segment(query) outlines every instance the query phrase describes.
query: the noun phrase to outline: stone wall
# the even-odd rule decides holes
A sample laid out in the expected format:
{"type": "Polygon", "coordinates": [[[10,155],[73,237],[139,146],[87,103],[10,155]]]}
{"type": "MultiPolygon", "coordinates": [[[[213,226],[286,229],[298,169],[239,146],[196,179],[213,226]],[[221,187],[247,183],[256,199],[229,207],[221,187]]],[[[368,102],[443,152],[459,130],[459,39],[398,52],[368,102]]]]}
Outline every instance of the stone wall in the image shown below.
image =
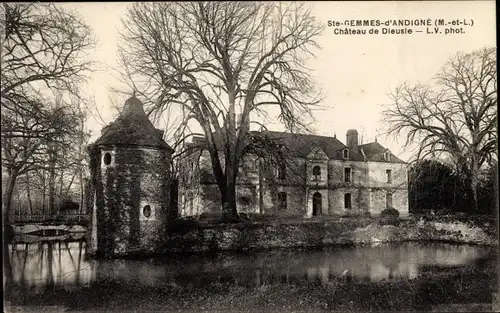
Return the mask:
{"type": "Polygon", "coordinates": [[[383,189],[372,188],[370,194],[370,214],[380,214],[386,207],[386,198],[388,194],[392,194],[392,207],[398,210],[401,216],[407,215],[409,214],[408,197],[408,190],[404,189],[381,188],[383,189]]]}
{"type": "Polygon", "coordinates": [[[411,218],[401,220],[399,226],[381,225],[377,219],[369,218],[350,218],[333,221],[286,223],[257,223],[226,225],[216,225],[189,229],[183,233],[173,234],[165,240],[163,252],[183,253],[233,250],[238,251],[301,247],[305,248],[344,244],[365,244],[383,242],[418,241],[439,241],[474,244],[498,245],[498,238],[493,217],[489,222],[469,221],[460,222],[456,220],[444,222],[411,218]]]}
{"type": "Polygon", "coordinates": [[[202,213],[217,214],[221,214],[221,195],[217,185],[215,184],[200,184],[200,195],[199,202],[196,207],[196,216],[202,213]]]}
{"type": "MultiPolygon", "coordinates": [[[[262,189],[262,203],[259,203],[259,185],[238,185],[236,189],[237,204],[239,213],[262,213],[279,216],[298,216],[302,217],[306,214],[305,207],[306,203],[305,188],[302,186],[291,186],[281,185],[262,189]],[[283,209],[279,207],[278,192],[285,192],[287,195],[287,208],[283,209]]],[[[199,198],[194,201],[194,209],[191,211],[186,208],[186,216],[195,216],[204,213],[214,215],[221,213],[220,192],[216,184],[200,184],[199,198]]],[[[188,202],[185,206],[189,206],[188,202]]]]}
{"type": "Polygon", "coordinates": [[[306,216],[309,217],[323,215],[329,215],[329,191],[328,187],[324,186],[325,187],[318,186],[308,187],[307,196],[307,207],[306,216]]]}
{"type": "Polygon", "coordinates": [[[368,174],[369,176],[368,162],[364,162],[344,160],[329,160],[329,177],[328,179],[330,187],[365,187],[369,186],[368,174]],[[345,182],[345,168],[351,168],[351,182],[345,182]]]}
{"type": "Polygon", "coordinates": [[[263,188],[263,204],[262,213],[278,216],[298,216],[302,217],[305,215],[306,197],[306,192],[304,186],[295,186],[281,185],[267,188],[263,188]],[[287,205],[286,209],[279,207],[278,192],[285,192],[287,196],[287,205]]]}
{"type": "Polygon", "coordinates": [[[368,183],[370,187],[391,188],[407,188],[407,164],[397,163],[373,162],[367,162],[369,171],[369,179],[368,183]],[[391,170],[392,182],[388,184],[387,179],[386,170],[391,170]]]}
{"type": "Polygon", "coordinates": [[[90,253],[100,253],[112,255],[127,254],[136,251],[156,251],[163,242],[167,229],[169,205],[170,176],[169,167],[169,153],[163,150],[131,147],[107,147],[96,148],[96,162],[94,170],[94,205],[92,211],[93,223],[91,239],[95,244],[90,246],[90,253]],[[103,160],[107,152],[111,155],[111,161],[107,166],[103,160]]]}
{"type": "Polygon", "coordinates": [[[340,187],[329,191],[330,215],[353,215],[364,214],[368,212],[370,204],[370,190],[365,187],[340,187]],[[350,193],[351,197],[351,208],[345,208],[345,195],[350,193]]]}
{"type": "Polygon", "coordinates": [[[401,215],[407,215],[409,211],[408,201],[407,164],[376,162],[369,162],[369,185],[371,189],[370,202],[370,213],[374,214],[378,214],[387,207],[386,198],[388,194],[392,194],[392,207],[399,211],[401,215]],[[388,182],[386,170],[391,170],[391,181],[388,182]]]}
{"type": "MultiPolygon", "coordinates": [[[[265,213],[283,216],[305,216],[310,217],[315,215],[313,194],[321,194],[321,215],[338,215],[379,214],[386,206],[386,194],[392,194],[392,207],[396,208],[402,216],[408,213],[407,184],[406,164],[379,162],[364,162],[348,160],[328,160],[322,151],[314,151],[309,154],[309,159],[299,158],[290,159],[287,165],[286,176],[283,180],[276,176],[277,172],[276,168],[267,169],[262,166],[254,155],[247,155],[240,169],[240,173],[238,177],[237,198],[240,213],[265,213]],[[277,197],[279,192],[285,192],[287,196],[287,210],[279,210],[277,197]],[[320,178],[316,179],[312,169],[319,165],[321,172],[320,178]],[[346,194],[350,194],[351,200],[351,208],[345,208],[345,200],[346,194]],[[350,181],[346,181],[345,172],[346,168],[350,169],[350,181]],[[387,181],[387,170],[391,170],[391,182],[387,181]]],[[[198,215],[204,212],[212,214],[220,213],[220,197],[211,166],[209,151],[203,151],[195,161],[198,166],[200,185],[193,184],[179,194],[180,209],[183,215],[198,215]]]]}

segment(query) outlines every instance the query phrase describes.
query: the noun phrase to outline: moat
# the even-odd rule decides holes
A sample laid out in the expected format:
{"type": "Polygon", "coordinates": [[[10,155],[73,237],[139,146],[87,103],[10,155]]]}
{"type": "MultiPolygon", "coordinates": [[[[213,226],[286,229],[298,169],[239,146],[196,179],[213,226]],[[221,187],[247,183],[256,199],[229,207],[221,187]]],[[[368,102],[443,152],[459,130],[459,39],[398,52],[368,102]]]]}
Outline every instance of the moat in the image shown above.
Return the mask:
{"type": "Polygon", "coordinates": [[[10,292],[4,295],[13,307],[37,308],[49,306],[69,310],[168,310],[207,310],[224,311],[266,309],[321,310],[343,309],[366,310],[395,310],[406,307],[406,310],[427,310],[437,305],[456,303],[490,303],[497,284],[497,248],[477,245],[457,245],[441,243],[418,243],[414,242],[351,246],[338,246],[317,250],[278,250],[243,254],[223,253],[186,256],[170,255],[139,259],[92,259],[87,256],[85,242],[81,241],[53,241],[33,243],[18,243],[10,245],[9,252],[13,284],[10,292]]]}

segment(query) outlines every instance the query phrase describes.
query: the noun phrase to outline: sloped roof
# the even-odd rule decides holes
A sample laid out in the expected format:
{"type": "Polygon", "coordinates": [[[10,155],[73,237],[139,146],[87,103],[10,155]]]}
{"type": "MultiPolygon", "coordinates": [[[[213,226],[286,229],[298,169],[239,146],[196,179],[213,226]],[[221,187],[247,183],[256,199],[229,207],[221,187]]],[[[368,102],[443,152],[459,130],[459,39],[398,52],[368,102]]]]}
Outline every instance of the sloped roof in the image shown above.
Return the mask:
{"type": "MultiPolygon", "coordinates": [[[[389,150],[388,149],[384,147],[379,143],[375,141],[375,142],[359,145],[359,148],[363,149],[363,150],[369,161],[382,162],[389,162],[384,159],[384,153],[389,150]]],[[[400,159],[389,151],[391,157],[390,162],[393,163],[406,163],[406,162],[400,159]]]]}
{"type": "MultiPolygon", "coordinates": [[[[349,148],[335,137],[331,137],[306,134],[294,134],[286,132],[266,131],[260,132],[254,131],[251,133],[258,133],[266,135],[277,144],[285,146],[292,156],[303,158],[308,158],[308,156],[314,149],[319,148],[323,150],[329,159],[343,160],[343,150],[349,148]]],[[[387,162],[384,158],[384,153],[388,150],[377,142],[373,142],[367,144],[359,145],[357,149],[349,149],[349,160],[356,161],[370,161],[379,162],[402,163],[406,163],[391,153],[391,160],[387,162]]],[[[196,150],[204,147],[205,143],[204,137],[197,137],[193,142],[186,144],[188,148],[196,150]]],[[[222,142],[220,136],[214,136],[218,149],[222,149],[222,142]]]]}
{"type": "Polygon", "coordinates": [[[153,147],[163,149],[174,150],[162,139],[163,131],[156,129],[147,116],[144,110],[142,102],[134,96],[125,102],[123,110],[116,120],[102,129],[101,136],[95,141],[94,145],[118,144],[119,145],[134,145],[148,147],[153,147]]]}
{"type": "MultiPolygon", "coordinates": [[[[330,159],[343,160],[343,149],[349,148],[335,137],[301,134],[295,134],[283,132],[278,132],[268,131],[267,133],[271,138],[275,138],[279,140],[296,156],[306,158],[311,151],[317,147],[321,148],[327,155],[330,159]]],[[[384,153],[389,150],[376,142],[366,144],[360,145],[359,144],[357,149],[349,149],[349,160],[358,161],[365,161],[365,155],[367,161],[382,162],[389,162],[384,159],[384,153]]],[[[391,163],[406,163],[391,153],[391,163]]]]}
{"type": "MultiPolygon", "coordinates": [[[[342,151],[348,147],[335,137],[330,137],[305,134],[295,134],[284,132],[279,132],[269,131],[265,133],[271,138],[284,145],[294,156],[306,158],[313,149],[318,148],[322,149],[330,159],[342,159],[342,151]]],[[[350,152],[350,159],[355,160],[364,160],[361,154],[350,152]]]]}

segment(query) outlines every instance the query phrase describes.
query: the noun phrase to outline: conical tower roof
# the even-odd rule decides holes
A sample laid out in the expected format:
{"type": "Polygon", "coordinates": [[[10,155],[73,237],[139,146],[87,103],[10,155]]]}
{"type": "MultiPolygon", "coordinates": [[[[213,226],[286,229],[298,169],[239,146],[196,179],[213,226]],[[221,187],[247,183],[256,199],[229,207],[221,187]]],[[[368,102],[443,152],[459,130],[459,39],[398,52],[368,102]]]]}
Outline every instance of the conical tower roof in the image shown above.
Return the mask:
{"type": "Polygon", "coordinates": [[[142,102],[134,95],[125,102],[123,110],[116,120],[102,129],[101,135],[93,145],[125,145],[151,147],[163,149],[174,150],[162,139],[163,131],[156,129],[147,116],[144,110],[142,102]]]}

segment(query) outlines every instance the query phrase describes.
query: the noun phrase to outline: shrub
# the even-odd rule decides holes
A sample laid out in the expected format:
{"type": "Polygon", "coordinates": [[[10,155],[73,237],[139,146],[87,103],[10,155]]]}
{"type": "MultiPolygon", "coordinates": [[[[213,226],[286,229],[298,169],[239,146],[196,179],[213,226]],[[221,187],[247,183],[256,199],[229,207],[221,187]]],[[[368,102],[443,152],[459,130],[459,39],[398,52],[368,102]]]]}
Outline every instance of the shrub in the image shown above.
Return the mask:
{"type": "Polygon", "coordinates": [[[380,215],[380,224],[383,225],[391,225],[395,226],[399,225],[400,220],[399,219],[399,211],[393,208],[387,208],[382,211],[380,215]]]}
{"type": "Polygon", "coordinates": [[[399,217],[399,211],[393,208],[386,208],[388,209],[384,209],[381,213],[381,216],[386,216],[399,217]]]}
{"type": "Polygon", "coordinates": [[[361,212],[360,212],[359,216],[367,217],[371,217],[371,213],[368,211],[363,211],[361,212]]]}

